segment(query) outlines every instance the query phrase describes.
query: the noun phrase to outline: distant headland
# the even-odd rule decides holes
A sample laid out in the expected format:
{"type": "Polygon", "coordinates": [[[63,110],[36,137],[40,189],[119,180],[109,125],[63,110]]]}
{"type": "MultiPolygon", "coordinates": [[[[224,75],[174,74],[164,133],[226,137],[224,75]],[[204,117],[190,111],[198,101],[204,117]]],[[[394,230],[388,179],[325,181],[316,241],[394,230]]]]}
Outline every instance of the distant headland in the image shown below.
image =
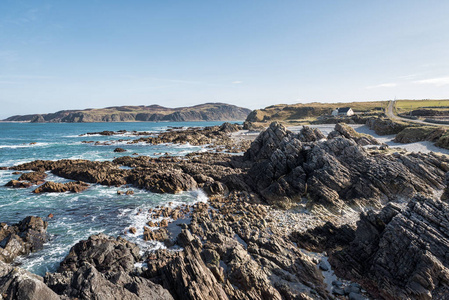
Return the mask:
{"type": "Polygon", "coordinates": [[[222,103],[207,103],[194,106],[175,108],[169,108],[158,105],[143,106],[117,106],[98,109],[70,110],[63,110],[55,113],[41,114],[19,115],[12,116],[2,121],[16,121],[38,123],[72,123],[95,122],[123,122],[146,121],[171,121],[175,122],[190,121],[222,121],[245,120],[251,110],[233,105],[222,103]]]}

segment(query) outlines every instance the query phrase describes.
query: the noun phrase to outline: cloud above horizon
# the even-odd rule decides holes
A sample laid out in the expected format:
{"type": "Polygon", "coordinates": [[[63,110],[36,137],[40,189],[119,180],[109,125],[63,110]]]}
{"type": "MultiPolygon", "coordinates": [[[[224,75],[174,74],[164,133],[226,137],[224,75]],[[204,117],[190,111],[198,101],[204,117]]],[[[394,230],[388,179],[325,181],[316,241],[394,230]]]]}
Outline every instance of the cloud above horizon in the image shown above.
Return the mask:
{"type": "Polygon", "coordinates": [[[439,77],[437,78],[433,78],[421,80],[413,81],[413,83],[418,84],[430,84],[439,87],[447,85],[449,85],[449,77],[439,77]]]}
{"type": "Polygon", "coordinates": [[[385,84],[381,84],[372,86],[367,86],[366,89],[384,88],[386,88],[396,87],[398,85],[395,83],[383,83],[385,84]]]}

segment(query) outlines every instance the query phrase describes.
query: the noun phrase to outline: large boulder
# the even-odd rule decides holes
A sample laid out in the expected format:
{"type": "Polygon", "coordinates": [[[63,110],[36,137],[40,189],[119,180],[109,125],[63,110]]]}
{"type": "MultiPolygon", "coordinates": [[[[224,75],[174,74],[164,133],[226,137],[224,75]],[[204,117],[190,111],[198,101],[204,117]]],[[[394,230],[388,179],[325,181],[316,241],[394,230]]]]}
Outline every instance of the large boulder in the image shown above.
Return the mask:
{"type": "Polygon", "coordinates": [[[129,300],[146,299],[161,299],[172,300],[173,298],[167,290],[147,279],[137,276],[133,274],[134,265],[140,258],[139,249],[137,245],[119,237],[117,239],[101,234],[91,236],[88,240],[79,241],[71,250],[69,254],[60,265],[58,272],[53,274],[47,273],[45,280],[46,284],[55,292],[65,298],[92,299],[125,299],[129,300]]]}
{"type": "Polygon", "coordinates": [[[128,180],[138,187],[142,187],[156,193],[169,193],[173,194],[181,192],[195,189],[198,187],[196,182],[193,177],[189,175],[178,170],[171,169],[165,172],[161,171],[148,174],[148,175],[140,173],[134,173],[130,176],[128,180]]]}
{"type": "Polygon", "coordinates": [[[48,224],[39,217],[29,216],[18,223],[13,225],[8,225],[4,223],[0,223],[0,260],[8,263],[13,261],[18,255],[25,255],[42,248],[44,243],[48,240],[48,236],[46,232],[47,226],[48,224]]]}
{"type": "Polygon", "coordinates": [[[116,272],[120,271],[129,272],[134,268],[134,264],[140,259],[139,248],[137,245],[120,237],[116,239],[103,234],[91,235],[87,240],[82,240],[72,247],[69,253],[64,260],[60,263],[59,272],[68,271],[76,271],[86,262],[92,265],[101,272],[111,271],[116,272]]]}
{"type": "Polygon", "coordinates": [[[172,300],[173,298],[168,292],[159,285],[152,283],[150,280],[123,272],[118,272],[111,274],[106,274],[99,271],[90,263],[85,262],[75,271],[66,271],[62,273],[47,274],[45,278],[46,284],[58,294],[65,299],[87,299],[110,300],[108,299],[121,300],[157,299],[166,300],[172,300]]]}

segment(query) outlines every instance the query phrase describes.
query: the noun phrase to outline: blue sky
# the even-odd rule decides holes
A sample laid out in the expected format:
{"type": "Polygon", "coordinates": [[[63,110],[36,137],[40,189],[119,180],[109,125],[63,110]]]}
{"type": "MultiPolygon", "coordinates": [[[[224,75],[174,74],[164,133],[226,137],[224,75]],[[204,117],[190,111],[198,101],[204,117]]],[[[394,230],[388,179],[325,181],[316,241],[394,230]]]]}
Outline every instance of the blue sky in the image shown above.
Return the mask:
{"type": "Polygon", "coordinates": [[[14,114],[45,113],[65,109],[97,108],[116,105],[143,105],[158,104],[171,107],[192,105],[207,102],[225,102],[255,109],[281,103],[330,102],[399,99],[449,98],[449,1],[391,1],[337,1],[333,0],[301,1],[234,0],[218,1],[150,1],[78,0],[38,1],[0,0],[0,119],[14,114]]]}

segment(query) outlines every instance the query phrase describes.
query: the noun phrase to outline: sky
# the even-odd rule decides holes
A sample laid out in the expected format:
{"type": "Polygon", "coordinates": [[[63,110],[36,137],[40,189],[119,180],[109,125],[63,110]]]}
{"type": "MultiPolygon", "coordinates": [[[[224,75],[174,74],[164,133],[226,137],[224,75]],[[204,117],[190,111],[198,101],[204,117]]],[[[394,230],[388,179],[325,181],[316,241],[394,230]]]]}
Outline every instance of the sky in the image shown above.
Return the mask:
{"type": "Polygon", "coordinates": [[[122,1],[110,0],[44,1],[0,0],[0,119],[17,114],[48,113],[66,109],[97,108],[120,105],[146,105],[157,104],[169,107],[188,106],[208,102],[223,102],[254,109],[282,103],[335,102],[399,99],[449,99],[449,1],[381,0],[374,1],[346,0],[281,0],[176,1],[144,0],[122,1]]]}

